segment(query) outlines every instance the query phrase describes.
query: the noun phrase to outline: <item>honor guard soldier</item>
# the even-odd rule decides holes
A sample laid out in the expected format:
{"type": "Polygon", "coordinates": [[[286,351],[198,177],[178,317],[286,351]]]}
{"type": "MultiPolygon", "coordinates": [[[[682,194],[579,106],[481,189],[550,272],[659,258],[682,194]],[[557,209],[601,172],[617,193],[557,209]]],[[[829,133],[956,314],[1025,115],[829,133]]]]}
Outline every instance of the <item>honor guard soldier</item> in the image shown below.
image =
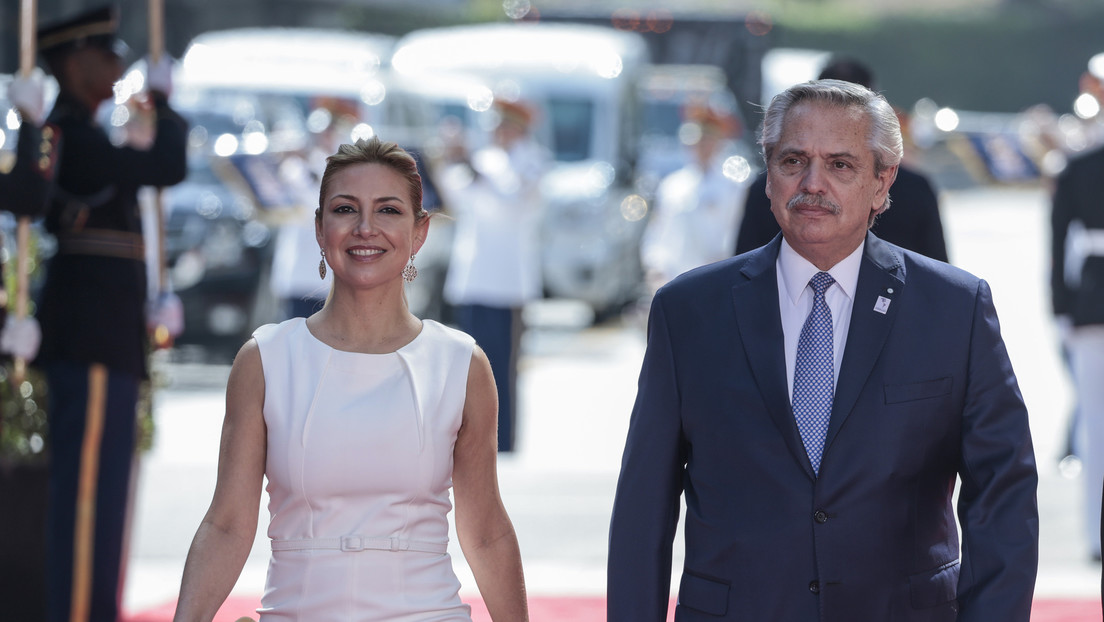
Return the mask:
{"type": "MultiPolygon", "coordinates": [[[[44,125],[44,76],[37,70],[26,76],[17,76],[7,85],[7,99],[19,113],[21,121],[15,151],[0,155],[0,209],[21,218],[37,218],[43,215],[50,193],[57,160],[59,134],[55,125],[44,125]]],[[[0,293],[0,323],[3,327],[0,337],[0,352],[26,360],[33,359],[37,352],[41,337],[39,325],[33,316],[19,317],[9,313],[6,293],[0,293]]]]}
{"type": "Polygon", "coordinates": [[[146,81],[156,118],[156,136],[148,149],[114,145],[96,120],[97,107],[113,96],[114,83],[121,78],[126,47],[117,36],[118,21],[115,7],[105,7],[38,30],[38,49],[59,84],[58,98],[48,120],[60,129],[62,142],[54,193],[46,214],[46,229],[57,238],[57,254],[50,260],[38,310],[44,339],[36,362],[45,370],[50,394],[48,411],[52,450],[47,549],[47,582],[50,621],[115,621],[118,617],[119,581],[140,382],[147,377],[147,277],[138,194],[140,186],[169,186],[182,181],[186,173],[186,122],[167,105],[171,87],[171,60],[165,55],[159,63],[148,63],[146,81]]]}

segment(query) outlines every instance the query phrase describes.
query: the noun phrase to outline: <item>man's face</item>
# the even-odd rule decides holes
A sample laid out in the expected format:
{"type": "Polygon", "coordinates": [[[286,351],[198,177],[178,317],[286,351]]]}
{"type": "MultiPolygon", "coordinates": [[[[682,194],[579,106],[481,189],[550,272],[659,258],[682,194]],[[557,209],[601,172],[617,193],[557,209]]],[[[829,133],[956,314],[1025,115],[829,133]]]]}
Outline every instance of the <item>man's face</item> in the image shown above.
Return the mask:
{"type": "Polygon", "coordinates": [[[801,255],[822,269],[830,268],[855,250],[863,240],[872,217],[880,212],[896,174],[896,167],[875,174],[874,155],[868,143],[869,121],[862,110],[855,108],[841,108],[813,102],[796,104],[786,115],[781,136],[769,161],[766,192],[771,201],[771,208],[788,243],[801,255]]]}
{"type": "Polygon", "coordinates": [[[121,77],[124,69],[122,61],[113,51],[97,46],[87,46],[72,53],[69,62],[69,74],[74,87],[82,94],[85,99],[93,100],[98,103],[112,98],[114,85],[121,77]]]}

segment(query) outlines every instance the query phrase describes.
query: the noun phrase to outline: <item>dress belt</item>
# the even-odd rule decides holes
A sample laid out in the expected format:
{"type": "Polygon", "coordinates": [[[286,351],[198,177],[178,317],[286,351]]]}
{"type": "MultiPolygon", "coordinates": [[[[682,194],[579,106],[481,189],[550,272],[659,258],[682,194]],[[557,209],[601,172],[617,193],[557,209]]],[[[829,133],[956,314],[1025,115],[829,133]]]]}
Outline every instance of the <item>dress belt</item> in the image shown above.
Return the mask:
{"type": "Polygon", "coordinates": [[[366,550],[380,550],[396,552],[409,551],[443,554],[447,553],[447,543],[441,543],[411,540],[393,537],[380,537],[376,538],[353,535],[348,535],[335,538],[319,538],[271,540],[271,551],[304,550],[339,550],[343,552],[358,552],[366,550]]]}

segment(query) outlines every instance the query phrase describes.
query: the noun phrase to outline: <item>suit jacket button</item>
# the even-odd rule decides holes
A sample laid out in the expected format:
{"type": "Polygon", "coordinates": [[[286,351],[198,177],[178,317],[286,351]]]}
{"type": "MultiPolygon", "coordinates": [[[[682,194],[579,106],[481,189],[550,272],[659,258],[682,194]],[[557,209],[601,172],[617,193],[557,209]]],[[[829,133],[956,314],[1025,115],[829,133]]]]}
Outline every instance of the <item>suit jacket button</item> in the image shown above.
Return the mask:
{"type": "Polygon", "coordinates": [[[817,510],[814,514],[814,520],[818,523],[822,524],[827,522],[829,516],[822,510],[817,510]]]}
{"type": "Polygon", "coordinates": [[[817,581],[810,582],[808,587],[810,592],[814,594],[819,594],[820,590],[819,582],[817,581]]]}

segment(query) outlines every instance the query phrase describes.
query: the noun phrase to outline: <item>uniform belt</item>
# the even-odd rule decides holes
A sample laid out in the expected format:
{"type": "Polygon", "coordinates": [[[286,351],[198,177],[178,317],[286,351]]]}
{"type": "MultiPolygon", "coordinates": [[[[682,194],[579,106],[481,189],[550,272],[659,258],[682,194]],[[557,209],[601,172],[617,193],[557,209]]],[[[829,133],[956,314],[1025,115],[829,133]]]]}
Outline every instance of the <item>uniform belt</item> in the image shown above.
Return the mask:
{"type": "Polygon", "coordinates": [[[319,538],[271,540],[271,551],[304,550],[339,550],[343,552],[358,552],[366,550],[379,550],[396,552],[409,551],[443,554],[447,553],[447,543],[440,543],[420,541],[391,537],[376,538],[353,535],[348,535],[335,538],[319,538]]]}
{"type": "Polygon", "coordinates": [[[69,255],[87,255],[112,257],[145,261],[145,249],[142,234],[108,230],[89,229],[76,232],[64,232],[57,235],[59,253],[69,255]]]}

